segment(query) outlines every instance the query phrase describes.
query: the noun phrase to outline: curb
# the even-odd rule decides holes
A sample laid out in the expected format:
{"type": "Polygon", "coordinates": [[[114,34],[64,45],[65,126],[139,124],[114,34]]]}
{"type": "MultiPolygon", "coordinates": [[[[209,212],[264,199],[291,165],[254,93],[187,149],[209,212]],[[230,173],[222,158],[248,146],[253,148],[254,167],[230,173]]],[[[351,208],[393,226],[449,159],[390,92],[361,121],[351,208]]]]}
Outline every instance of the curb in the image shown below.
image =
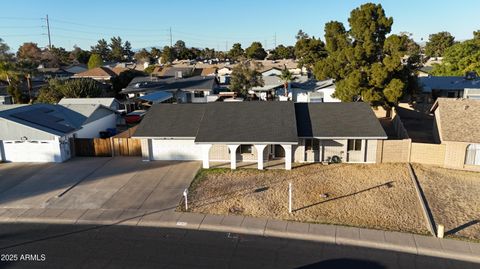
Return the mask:
{"type": "Polygon", "coordinates": [[[183,229],[205,231],[234,233],[259,236],[301,240],[348,246],[363,247],[428,256],[458,260],[476,263],[480,263],[480,244],[449,239],[441,239],[429,236],[351,227],[332,225],[303,223],[270,219],[256,218],[246,216],[230,215],[223,216],[169,211],[163,212],[130,214],[128,218],[92,219],[61,219],[54,217],[44,217],[22,216],[22,213],[11,217],[4,214],[0,217],[0,223],[23,223],[66,224],[81,224],[98,226],[98,228],[116,225],[150,227],[183,229]]]}

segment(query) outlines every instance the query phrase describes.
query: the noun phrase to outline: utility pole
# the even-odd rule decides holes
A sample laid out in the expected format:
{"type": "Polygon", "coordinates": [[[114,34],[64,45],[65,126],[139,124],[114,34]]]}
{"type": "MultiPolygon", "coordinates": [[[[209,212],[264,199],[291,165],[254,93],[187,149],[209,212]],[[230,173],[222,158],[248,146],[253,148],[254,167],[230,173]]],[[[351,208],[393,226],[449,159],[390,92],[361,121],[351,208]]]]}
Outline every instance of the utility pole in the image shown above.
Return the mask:
{"type": "Polygon", "coordinates": [[[278,47],[277,46],[277,42],[276,33],[275,31],[274,38],[274,48],[278,47]]]}
{"type": "Polygon", "coordinates": [[[48,34],[49,46],[49,50],[50,50],[52,45],[51,44],[51,38],[49,24],[49,18],[47,13],[46,18],[47,30],[48,34]]]}
{"type": "Polygon", "coordinates": [[[172,30],[171,26],[169,30],[170,36],[170,47],[173,47],[173,41],[172,34],[172,30]]]}

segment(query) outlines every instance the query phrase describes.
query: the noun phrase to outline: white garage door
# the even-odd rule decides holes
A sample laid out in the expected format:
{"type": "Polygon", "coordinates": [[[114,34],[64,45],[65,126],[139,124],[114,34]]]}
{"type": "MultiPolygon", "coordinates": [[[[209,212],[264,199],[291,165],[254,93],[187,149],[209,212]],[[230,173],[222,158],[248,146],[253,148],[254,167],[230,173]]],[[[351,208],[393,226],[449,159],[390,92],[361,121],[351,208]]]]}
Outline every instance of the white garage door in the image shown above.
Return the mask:
{"type": "Polygon", "coordinates": [[[196,145],[193,140],[153,140],[152,143],[153,159],[156,160],[202,160],[202,150],[200,145],[196,145]]]}
{"type": "Polygon", "coordinates": [[[55,152],[55,141],[45,140],[47,141],[3,141],[3,147],[5,155],[5,160],[9,162],[55,162],[55,154],[59,152],[55,152]]]}

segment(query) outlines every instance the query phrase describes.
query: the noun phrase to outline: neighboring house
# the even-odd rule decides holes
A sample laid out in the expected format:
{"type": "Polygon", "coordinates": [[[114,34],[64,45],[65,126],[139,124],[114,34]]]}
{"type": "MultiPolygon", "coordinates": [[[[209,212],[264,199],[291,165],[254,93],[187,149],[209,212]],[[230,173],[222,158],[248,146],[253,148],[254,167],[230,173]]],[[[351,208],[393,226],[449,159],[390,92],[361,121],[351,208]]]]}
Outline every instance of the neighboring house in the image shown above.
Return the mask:
{"type": "Polygon", "coordinates": [[[353,163],[375,163],[377,154],[377,141],[388,138],[368,104],[364,103],[327,103],[307,104],[288,102],[255,102],[220,102],[204,104],[160,104],[152,106],[132,137],[142,139],[142,156],[148,160],[202,160],[204,168],[210,168],[210,161],[219,162],[230,162],[231,168],[235,170],[238,161],[258,163],[258,169],[263,169],[265,160],[284,159],[286,169],[291,169],[292,162],[326,162],[339,161],[353,163]]]}
{"type": "MultiPolygon", "coordinates": [[[[297,79],[290,83],[289,95],[289,99],[295,102],[308,103],[327,102],[342,102],[338,99],[333,97],[332,96],[335,91],[335,85],[333,79],[318,81],[314,79],[309,79],[305,76],[301,76],[296,78],[297,79]]],[[[281,95],[283,90],[279,90],[281,95]]]]}
{"type": "Polygon", "coordinates": [[[435,101],[438,97],[459,98],[465,97],[464,96],[465,89],[480,89],[480,79],[474,74],[467,74],[467,76],[437,76],[419,77],[419,83],[422,88],[422,92],[426,98],[427,102],[431,102],[435,101]]]}
{"type": "Polygon", "coordinates": [[[118,112],[116,115],[117,124],[122,124],[123,120],[121,116],[121,113],[125,111],[123,111],[123,106],[117,99],[113,98],[107,98],[109,97],[105,98],[63,98],[57,103],[60,105],[68,106],[69,105],[90,105],[95,106],[100,105],[108,108],[112,110],[113,111],[118,112]]]}
{"type": "Polygon", "coordinates": [[[438,98],[431,110],[434,115],[434,138],[437,143],[445,144],[445,161],[444,166],[448,168],[475,170],[480,170],[480,100],[466,99],[438,98]]]}
{"type": "Polygon", "coordinates": [[[282,73],[282,69],[274,67],[266,67],[268,68],[264,68],[259,71],[262,75],[263,77],[272,76],[280,76],[282,73]]]}
{"type": "Polygon", "coordinates": [[[72,74],[76,74],[87,71],[88,69],[87,65],[83,64],[75,64],[62,68],[66,71],[72,74]]]}
{"type": "Polygon", "coordinates": [[[42,66],[38,66],[37,70],[39,74],[42,78],[44,80],[53,79],[51,78],[62,79],[68,79],[74,73],[71,73],[63,68],[59,67],[47,68],[42,66]]]}
{"type": "Polygon", "coordinates": [[[11,162],[62,162],[69,159],[72,155],[70,142],[70,138],[89,138],[98,137],[100,132],[111,128],[115,128],[115,112],[101,105],[68,105],[68,106],[45,104],[33,104],[35,105],[17,106],[11,109],[0,111],[0,153],[2,161],[11,162]]]}
{"type": "Polygon", "coordinates": [[[107,67],[98,67],[96,68],[90,69],[86,71],[73,75],[73,78],[90,78],[102,82],[109,81],[113,78],[117,76],[117,74],[111,69],[107,67]]]}
{"type": "Polygon", "coordinates": [[[160,91],[165,91],[171,93],[175,101],[179,103],[202,103],[215,101],[219,96],[214,95],[214,90],[218,87],[217,78],[210,76],[205,77],[197,76],[193,77],[183,78],[167,78],[161,79],[154,77],[137,77],[133,79],[127,87],[121,91],[122,94],[126,94],[129,98],[137,98],[160,91]]]}
{"type": "Polygon", "coordinates": [[[111,109],[115,111],[117,111],[121,109],[121,104],[118,100],[114,98],[107,97],[105,98],[63,98],[59,101],[58,105],[79,104],[101,105],[102,105],[111,109]]]}

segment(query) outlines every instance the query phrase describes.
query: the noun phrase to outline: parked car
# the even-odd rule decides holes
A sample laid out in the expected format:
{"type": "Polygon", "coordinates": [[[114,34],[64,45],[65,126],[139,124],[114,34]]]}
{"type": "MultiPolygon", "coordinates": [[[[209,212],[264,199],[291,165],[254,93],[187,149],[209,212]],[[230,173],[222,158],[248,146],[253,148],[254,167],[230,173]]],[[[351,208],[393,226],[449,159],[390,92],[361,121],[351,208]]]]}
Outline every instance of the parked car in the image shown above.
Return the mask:
{"type": "Polygon", "coordinates": [[[131,124],[137,123],[141,121],[146,113],[146,110],[136,110],[131,112],[127,114],[126,113],[125,119],[126,123],[131,124]]]}

